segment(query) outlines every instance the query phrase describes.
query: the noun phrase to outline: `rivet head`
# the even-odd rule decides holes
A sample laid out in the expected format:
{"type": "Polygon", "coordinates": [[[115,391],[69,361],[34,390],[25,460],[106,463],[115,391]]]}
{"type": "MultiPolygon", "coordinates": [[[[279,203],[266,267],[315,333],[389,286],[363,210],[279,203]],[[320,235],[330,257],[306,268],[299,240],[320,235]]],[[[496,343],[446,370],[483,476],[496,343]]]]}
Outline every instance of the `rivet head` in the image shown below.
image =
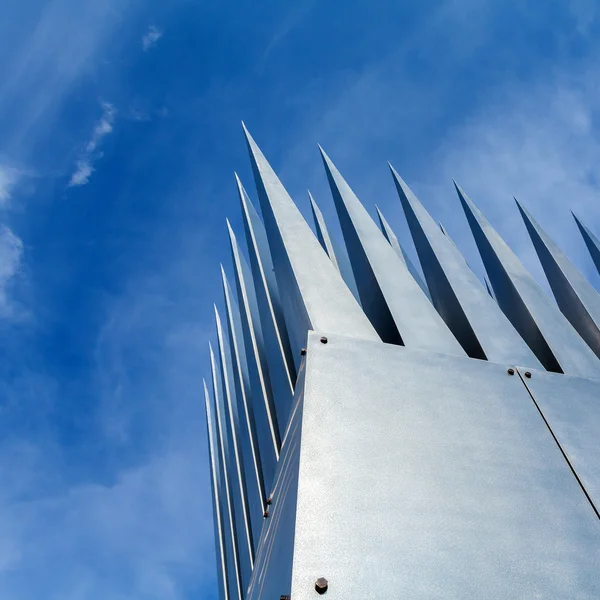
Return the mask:
{"type": "Polygon", "coordinates": [[[266,504],[269,505],[272,503],[272,496],[269,496],[266,501],[266,504]]]}
{"type": "Polygon", "coordinates": [[[328,587],[328,581],[325,577],[321,577],[316,580],[315,585],[315,590],[316,590],[318,594],[322,595],[323,594],[327,591],[328,587]]]}
{"type": "Polygon", "coordinates": [[[320,338],[321,343],[325,344],[329,342],[328,341],[327,337],[324,336],[320,338]]]}
{"type": "Polygon", "coordinates": [[[527,371],[524,374],[526,378],[531,378],[532,376],[531,372],[527,371]]]}
{"type": "Polygon", "coordinates": [[[263,514],[264,518],[268,518],[269,516],[269,512],[267,509],[263,514]]]}
{"type": "Polygon", "coordinates": [[[507,371],[508,374],[510,375],[514,375],[514,369],[512,368],[508,368],[507,371]]]}
{"type": "Polygon", "coordinates": [[[302,356],[306,355],[306,348],[302,348],[300,352],[300,353],[302,356]]]}
{"type": "Polygon", "coordinates": [[[280,600],[289,600],[291,599],[290,595],[281,595],[280,598],[280,600]]]}

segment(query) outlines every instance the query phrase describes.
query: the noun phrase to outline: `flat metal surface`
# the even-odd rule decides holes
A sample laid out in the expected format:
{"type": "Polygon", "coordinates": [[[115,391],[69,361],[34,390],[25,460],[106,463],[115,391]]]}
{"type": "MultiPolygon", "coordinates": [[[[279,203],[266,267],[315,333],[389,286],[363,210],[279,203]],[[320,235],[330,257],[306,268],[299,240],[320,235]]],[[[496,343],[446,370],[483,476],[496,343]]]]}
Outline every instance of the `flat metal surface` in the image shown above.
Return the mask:
{"type": "Polygon", "coordinates": [[[540,371],[534,371],[518,368],[523,380],[538,407],[589,497],[597,512],[600,512],[600,381],[573,377],[540,371]],[[526,371],[530,373],[530,377],[525,376],[526,371]]]}
{"type": "Polygon", "coordinates": [[[405,348],[350,339],[311,332],[307,349],[293,573],[291,596],[294,600],[315,600],[314,581],[321,576],[329,579],[328,599],[407,598],[412,600],[551,599],[588,600],[600,597],[600,523],[517,373],[509,376],[506,365],[411,350],[405,348]],[[329,337],[326,345],[319,341],[321,335],[329,337]]]}

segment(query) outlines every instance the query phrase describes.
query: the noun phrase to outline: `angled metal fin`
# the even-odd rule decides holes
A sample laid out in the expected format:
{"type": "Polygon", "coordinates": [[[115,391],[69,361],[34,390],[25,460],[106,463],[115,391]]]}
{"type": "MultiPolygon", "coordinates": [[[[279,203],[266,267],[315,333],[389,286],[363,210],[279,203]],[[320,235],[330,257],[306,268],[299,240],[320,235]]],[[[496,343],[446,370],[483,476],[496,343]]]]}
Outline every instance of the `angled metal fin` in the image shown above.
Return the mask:
{"type": "Polygon", "coordinates": [[[525,208],[515,199],[558,305],[562,312],[590,347],[596,355],[600,357],[600,296],[590,284],[544,231],[525,208]]]}
{"type": "Polygon", "coordinates": [[[253,408],[255,418],[263,472],[264,483],[267,494],[270,492],[274,477],[281,443],[280,429],[277,418],[277,412],[274,401],[264,349],[262,330],[253,282],[249,267],[241,254],[235,235],[227,221],[238,299],[242,320],[242,328],[252,394],[253,408]]]}
{"type": "Polygon", "coordinates": [[[494,362],[516,364],[540,368],[540,363],[497,305],[488,295],[456,246],[440,229],[436,223],[400,176],[390,165],[394,180],[431,294],[434,305],[469,356],[494,362]]]}
{"type": "Polygon", "coordinates": [[[257,304],[261,322],[265,354],[268,365],[271,384],[278,412],[277,416],[280,427],[280,433],[286,428],[291,408],[296,376],[296,366],[292,355],[288,333],[281,305],[278,287],[273,270],[273,265],[264,228],[246,192],[236,174],[244,221],[245,230],[257,304]]]}
{"type": "Polygon", "coordinates": [[[228,587],[230,598],[237,600],[243,600],[243,590],[239,557],[237,526],[234,505],[233,492],[231,484],[231,463],[230,450],[227,439],[225,415],[225,403],[219,366],[216,361],[212,347],[209,342],[209,349],[213,387],[213,394],[215,405],[215,419],[219,450],[219,461],[221,466],[224,512],[226,516],[226,522],[224,528],[226,540],[226,558],[228,587]]]}
{"type": "Polygon", "coordinates": [[[248,499],[244,459],[242,452],[239,416],[238,409],[238,401],[233,374],[231,349],[225,335],[218,310],[215,304],[214,309],[217,335],[225,415],[227,439],[231,461],[229,467],[230,483],[234,500],[234,510],[236,514],[238,557],[239,557],[243,589],[247,589],[254,563],[254,541],[248,499]]]}
{"type": "Polygon", "coordinates": [[[376,209],[382,232],[390,244],[406,265],[410,273],[418,284],[427,297],[431,300],[430,292],[423,278],[410,258],[400,243],[396,235],[378,207],[376,205],[376,209]]]}
{"type": "Polygon", "coordinates": [[[322,247],[325,251],[338,271],[340,270],[339,266],[333,246],[324,218],[320,209],[316,203],[310,191],[308,191],[309,198],[313,217],[318,240],[322,247]]]}
{"type": "Polygon", "coordinates": [[[489,282],[488,278],[484,276],[484,282],[486,289],[488,293],[492,299],[496,300],[493,290],[489,282]]]}
{"type": "Polygon", "coordinates": [[[351,261],[364,309],[383,340],[389,343],[402,343],[406,346],[460,355],[464,355],[462,348],[408,271],[405,263],[398,256],[322,148],[320,149],[351,261]]]}
{"type": "Polygon", "coordinates": [[[274,266],[293,352],[298,352],[305,344],[308,330],[319,330],[378,341],[379,337],[337,270],[328,257],[268,162],[244,126],[244,128],[274,266]]]}
{"type": "Polygon", "coordinates": [[[203,380],[207,429],[207,435],[213,504],[214,529],[215,537],[215,551],[217,563],[217,575],[219,590],[219,600],[229,600],[229,592],[227,584],[226,541],[223,510],[224,501],[223,496],[221,468],[219,458],[218,436],[216,428],[216,421],[212,407],[212,403],[205,380],[203,380]]]}
{"type": "Polygon", "coordinates": [[[517,257],[472,202],[455,182],[457,192],[472,231],[496,297],[498,304],[546,369],[580,376],[595,377],[600,376],[600,363],[594,354],[558,309],[551,301],[517,257]]]}
{"type": "Polygon", "coordinates": [[[594,263],[599,273],[600,273],[600,240],[592,233],[590,229],[586,227],[576,215],[572,213],[594,263]]]}
{"type": "Polygon", "coordinates": [[[221,271],[228,325],[229,343],[232,351],[234,375],[240,416],[242,448],[246,470],[246,476],[255,550],[258,543],[259,533],[262,527],[263,514],[265,509],[267,496],[265,489],[258,437],[254,412],[254,404],[243,334],[242,321],[238,306],[222,265],[221,271]]]}

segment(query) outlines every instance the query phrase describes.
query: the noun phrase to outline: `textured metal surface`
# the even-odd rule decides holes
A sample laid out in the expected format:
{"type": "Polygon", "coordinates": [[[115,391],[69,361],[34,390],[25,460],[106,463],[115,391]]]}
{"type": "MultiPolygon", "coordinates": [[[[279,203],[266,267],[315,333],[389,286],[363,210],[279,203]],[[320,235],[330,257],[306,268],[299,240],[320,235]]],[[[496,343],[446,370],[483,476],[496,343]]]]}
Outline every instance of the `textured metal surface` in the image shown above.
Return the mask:
{"type": "Polygon", "coordinates": [[[254,546],[255,550],[258,543],[258,539],[262,526],[262,521],[267,495],[265,490],[256,425],[248,365],[244,345],[242,326],[240,313],[231,288],[222,266],[221,268],[224,295],[228,324],[229,342],[232,352],[232,359],[240,419],[240,438],[246,474],[248,501],[252,525],[254,546]]]}
{"type": "Polygon", "coordinates": [[[570,464],[586,492],[597,513],[600,512],[600,381],[573,377],[539,371],[529,371],[530,377],[525,377],[526,369],[520,367],[519,371],[526,386],[570,464]]]}
{"type": "Polygon", "coordinates": [[[301,443],[305,364],[301,363],[294,404],[289,426],[284,439],[268,517],[263,528],[259,553],[257,557],[251,585],[247,595],[248,600],[266,600],[290,594],[292,573],[298,482],[299,459],[301,443]]]}
{"type": "Polygon", "coordinates": [[[298,209],[249,133],[245,130],[255,180],[276,275],[293,352],[298,352],[304,345],[307,331],[315,328],[359,338],[375,340],[379,339],[378,335],[340,275],[322,248],[298,209]]]}
{"type": "Polygon", "coordinates": [[[517,257],[457,184],[457,192],[482,258],[498,304],[514,326],[547,370],[562,372],[577,376],[588,377],[600,376],[600,361],[558,309],[551,301],[517,257]]]}
{"type": "Polygon", "coordinates": [[[222,491],[220,484],[221,479],[219,459],[219,451],[217,439],[216,423],[212,408],[212,401],[205,381],[203,379],[207,429],[207,434],[213,505],[213,511],[215,542],[215,549],[217,572],[218,592],[219,600],[229,600],[229,593],[226,583],[227,574],[225,552],[225,538],[223,514],[222,491]]]}
{"type": "Polygon", "coordinates": [[[327,599],[378,598],[505,600],[509,598],[589,600],[600,597],[600,523],[519,377],[507,375],[507,366],[328,335],[327,345],[319,342],[321,332],[309,335],[304,396],[292,591],[293,600],[315,599],[314,581],[321,576],[329,581],[327,599]]]}
{"type": "Polygon", "coordinates": [[[235,235],[229,226],[230,243],[235,273],[236,286],[241,315],[242,326],[252,399],[265,488],[267,495],[271,487],[279,454],[281,438],[268,372],[262,337],[262,330],[251,273],[249,268],[240,252],[235,235]]]}
{"type": "Polygon", "coordinates": [[[286,423],[291,407],[294,384],[296,377],[296,365],[293,357],[277,284],[265,230],[257,212],[236,174],[236,179],[241,203],[249,257],[262,327],[265,347],[274,394],[282,399],[281,403],[287,413],[279,417],[286,423]]]}
{"type": "Polygon", "coordinates": [[[544,231],[524,207],[517,201],[517,205],[522,216],[557,303],[562,312],[598,357],[600,355],[600,296],[596,291],[544,231]]]}
{"type": "Polygon", "coordinates": [[[573,214],[575,220],[585,242],[594,263],[599,273],[600,273],[600,240],[592,233],[590,229],[585,226],[577,216],[573,214]]]}
{"type": "Polygon", "coordinates": [[[238,401],[234,379],[231,350],[223,328],[217,306],[214,306],[217,335],[220,369],[225,414],[224,415],[226,437],[230,460],[228,466],[229,484],[231,488],[236,525],[236,537],[243,590],[248,585],[253,567],[254,557],[254,544],[246,481],[246,474],[241,444],[242,440],[238,410],[238,401]]]}
{"type": "Polygon", "coordinates": [[[390,166],[396,186],[434,305],[469,356],[492,361],[522,364],[541,368],[539,361],[483,287],[456,246],[442,231],[398,173],[390,166]]]}
{"type": "Polygon", "coordinates": [[[382,231],[385,237],[401,259],[406,265],[408,270],[426,296],[431,299],[430,293],[424,280],[420,273],[400,243],[396,235],[378,207],[376,205],[376,210],[382,231]]]}
{"type": "Polygon", "coordinates": [[[398,256],[322,148],[321,153],[353,269],[363,308],[383,340],[392,343],[401,343],[409,347],[441,351],[464,356],[462,348],[408,271],[405,263],[398,256]]]}
{"type": "Polygon", "coordinates": [[[229,597],[234,600],[240,600],[244,597],[242,583],[237,541],[236,517],[234,507],[233,494],[230,483],[230,469],[231,461],[226,432],[224,399],[220,371],[211,345],[209,344],[213,390],[215,423],[219,452],[218,461],[220,465],[220,488],[223,492],[221,501],[224,515],[225,558],[227,577],[227,587],[229,591],[229,597]]]}

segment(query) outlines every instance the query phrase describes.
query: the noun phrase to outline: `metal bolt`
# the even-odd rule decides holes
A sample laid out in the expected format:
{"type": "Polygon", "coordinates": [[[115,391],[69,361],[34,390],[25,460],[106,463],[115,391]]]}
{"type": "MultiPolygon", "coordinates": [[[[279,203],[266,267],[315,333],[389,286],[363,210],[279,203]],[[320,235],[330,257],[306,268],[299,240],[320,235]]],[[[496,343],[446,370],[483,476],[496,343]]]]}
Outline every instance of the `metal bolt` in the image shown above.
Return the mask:
{"type": "Polygon", "coordinates": [[[289,600],[291,599],[290,595],[281,595],[280,598],[280,600],[289,600]]]}
{"type": "Polygon", "coordinates": [[[508,368],[507,373],[510,375],[514,375],[514,369],[512,368],[508,368]]]}
{"type": "Polygon", "coordinates": [[[269,516],[269,512],[267,509],[263,514],[264,518],[268,518],[269,516]]]}
{"type": "Polygon", "coordinates": [[[306,355],[306,348],[302,348],[300,352],[300,353],[302,356],[306,355]]]}
{"type": "Polygon", "coordinates": [[[269,505],[272,503],[272,496],[269,496],[266,501],[266,504],[269,505]]]}
{"type": "Polygon", "coordinates": [[[317,593],[321,595],[325,593],[328,589],[328,582],[326,578],[322,577],[319,577],[315,583],[315,589],[317,593]]]}
{"type": "Polygon", "coordinates": [[[328,341],[327,337],[324,337],[324,336],[320,338],[321,343],[326,344],[328,341]]]}
{"type": "Polygon", "coordinates": [[[526,378],[531,378],[532,376],[531,372],[527,371],[524,374],[526,378]]]}

